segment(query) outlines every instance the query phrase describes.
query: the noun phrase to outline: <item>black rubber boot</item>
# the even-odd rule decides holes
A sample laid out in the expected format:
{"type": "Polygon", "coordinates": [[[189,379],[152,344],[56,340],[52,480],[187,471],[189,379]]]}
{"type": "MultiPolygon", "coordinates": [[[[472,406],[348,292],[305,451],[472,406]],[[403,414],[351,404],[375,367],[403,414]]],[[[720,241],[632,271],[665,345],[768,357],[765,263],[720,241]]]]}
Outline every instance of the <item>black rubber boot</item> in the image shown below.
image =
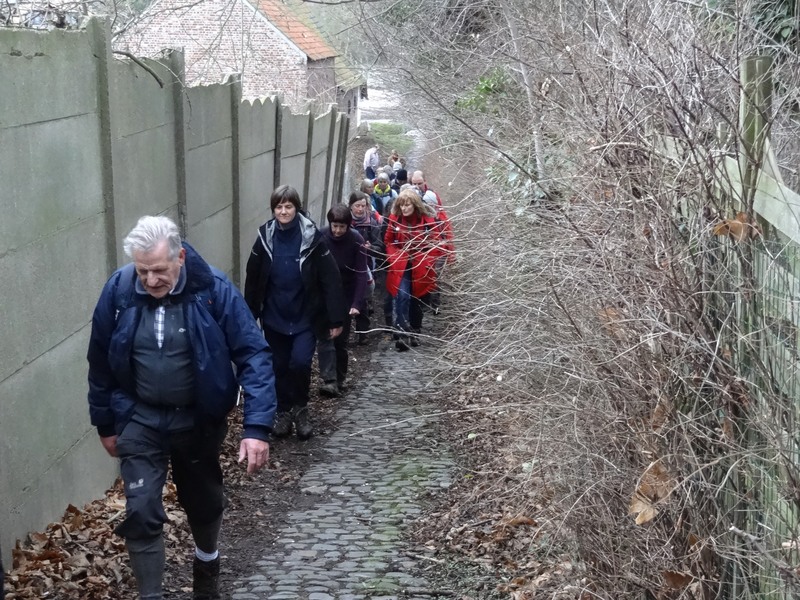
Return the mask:
{"type": "Polygon", "coordinates": [[[292,415],[287,411],[277,412],[275,415],[272,432],[275,437],[285,437],[291,433],[292,429],[292,415]]]}
{"type": "Polygon", "coordinates": [[[208,562],[202,561],[195,557],[193,565],[193,600],[222,600],[218,589],[219,583],[220,558],[208,562]]]}
{"type": "Polygon", "coordinates": [[[318,392],[319,390],[320,395],[332,398],[336,398],[340,396],[340,391],[336,381],[327,381],[319,385],[318,392]]]}
{"type": "Polygon", "coordinates": [[[294,421],[297,437],[302,440],[306,440],[313,436],[313,428],[310,421],[309,411],[307,406],[299,407],[294,410],[294,421]]]}
{"type": "MultiPolygon", "coordinates": [[[[162,589],[162,583],[165,561],[164,538],[160,535],[156,537],[142,540],[126,540],[130,563],[136,579],[141,600],[162,600],[163,596],[162,589]]],[[[2,590],[0,590],[0,596],[2,596],[2,590]]]]}

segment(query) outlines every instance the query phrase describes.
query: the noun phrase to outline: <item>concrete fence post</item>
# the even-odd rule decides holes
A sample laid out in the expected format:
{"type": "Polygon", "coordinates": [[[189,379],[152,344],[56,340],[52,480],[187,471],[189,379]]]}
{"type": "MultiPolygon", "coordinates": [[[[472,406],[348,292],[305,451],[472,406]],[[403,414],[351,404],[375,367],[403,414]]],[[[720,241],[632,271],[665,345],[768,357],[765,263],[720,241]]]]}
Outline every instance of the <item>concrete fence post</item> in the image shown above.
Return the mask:
{"type": "Polygon", "coordinates": [[[232,174],[231,178],[232,186],[232,233],[231,237],[232,249],[232,278],[235,285],[240,286],[242,282],[240,241],[241,231],[241,207],[240,184],[241,171],[240,156],[240,135],[239,112],[242,101],[242,83],[240,74],[232,74],[228,80],[230,95],[231,125],[231,164],[232,174]]]}
{"type": "Polygon", "coordinates": [[[337,157],[336,173],[337,181],[335,188],[335,192],[338,198],[343,198],[344,175],[347,155],[349,123],[350,119],[346,115],[342,114],[338,131],[338,137],[339,151],[337,157]]]}
{"type": "Polygon", "coordinates": [[[108,20],[91,19],[86,28],[90,36],[94,55],[97,59],[97,84],[96,88],[100,135],[99,143],[102,160],[101,168],[102,190],[105,208],[104,222],[107,259],[107,273],[112,273],[118,266],[114,192],[114,156],[112,139],[111,108],[111,98],[109,80],[109,70],[112,59],[110,24],[108,20]]]}
{"type": "Polygon", "coordinates": [[[313,141],[314,127],[316,115],[313,107],[309,107],[306,117],[308,120],[304,170],[303,183],[303,188],[301,194],[304,210],[308,211],[309,205],[310,179],[312,166],[313,152],[313,141]]]}
{"type": "MultiPolygon", "coordinates": [[[[273,185],[276,189],[281,183],[282,142],[281,144],[283,127],[282,116],[282,106],[280,97],[276,97],[275,102],[276,107],[275,114],[275,141],[274,162],[273,185]]],[[[268,198],[273,190],[268,190],[268,198]]]]}
{"type": "Polygon", "coordinates": [[[185,72],[185,60],[182,50],[174,49],[169,51],[169,53],[165,61],[171,72],[172,76],[170,83],[172,87],[174,126],[176,175],[176,195],[179,221],[178,225],[184,238],[188,233],[187,212],[186,152],[186,128],[184,104],[185,72]]]}
{"type": "Polygon", "coordinates": [[[323,187],[323,213],[326,213],[328,209],[334,205],[333,190],[330,180],[331,176],[331,171],[333,167],[332,162],[334,156],[336,135],[337,113],[334,106],[330,105],[329,110],[331,114],[330,123],[327,134],[328,135],[325,162],[326,166],[323,187]]]}

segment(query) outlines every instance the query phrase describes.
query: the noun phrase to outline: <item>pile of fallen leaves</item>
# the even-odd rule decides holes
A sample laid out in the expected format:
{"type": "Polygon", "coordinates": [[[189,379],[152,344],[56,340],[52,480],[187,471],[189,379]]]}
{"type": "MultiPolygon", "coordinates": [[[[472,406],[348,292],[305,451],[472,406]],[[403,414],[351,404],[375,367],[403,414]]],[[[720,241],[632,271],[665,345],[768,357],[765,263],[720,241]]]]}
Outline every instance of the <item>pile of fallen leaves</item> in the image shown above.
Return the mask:
{"type": "MultiPolygon", "coordinates": [[[[82,510],[70,504],[61,521],[52,523],[42,532],[30,533],[24,543],[18,541],[12,553],[12,566],[6,582],[8,589],[7,600],[49,598],[91,600],[115,600],[123,597],[127,591],[133,594],[134,584],[122,538],[114,534],[113,529],[124,519],[125,503],[121,482],[117,481],[114,487],[106,492],[105,497],[87,504],[82,510]]],[[[178,509],[174,485],[169,482],[165,487],[165,507],[170,521],[165,528],[168,555],[174,553],[176,548],[184,548],[188,532],[183,513],[178,509]]]]}

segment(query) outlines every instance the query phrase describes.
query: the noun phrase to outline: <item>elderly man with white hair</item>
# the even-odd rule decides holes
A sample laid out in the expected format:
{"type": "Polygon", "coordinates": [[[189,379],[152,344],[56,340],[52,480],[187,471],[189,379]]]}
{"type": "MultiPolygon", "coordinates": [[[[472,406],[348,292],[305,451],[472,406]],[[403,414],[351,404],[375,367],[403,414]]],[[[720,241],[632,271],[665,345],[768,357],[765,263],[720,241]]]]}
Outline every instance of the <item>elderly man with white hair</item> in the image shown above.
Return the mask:
{"type": "Polygon", "coordinates": [[[255,473],[267,463],[276,398],[270,350],[241,294],[222,272],[210,266],[189,244],[182,242],[176,224],[165,216],[144,216],[123,241],[124,251],[132,262],[113,273],[103,289],[94,312],[88,352],[90,417],[108,454],[119,459],[126,500],[126,516],[115,532],[125,540],[141,600],[161,600],[165,557],[163,526],[167,519],[162,502],[162,491],[169,468],[194,538],[193,599],[212,600],[221,598],[218,588],[220,560],[217,546],[225,503],[220,455],[227,428],[227,416],[236,404],[242,387],[244,398],[244,420],[238,462],[247,461],[247,473],[255,473]]]}

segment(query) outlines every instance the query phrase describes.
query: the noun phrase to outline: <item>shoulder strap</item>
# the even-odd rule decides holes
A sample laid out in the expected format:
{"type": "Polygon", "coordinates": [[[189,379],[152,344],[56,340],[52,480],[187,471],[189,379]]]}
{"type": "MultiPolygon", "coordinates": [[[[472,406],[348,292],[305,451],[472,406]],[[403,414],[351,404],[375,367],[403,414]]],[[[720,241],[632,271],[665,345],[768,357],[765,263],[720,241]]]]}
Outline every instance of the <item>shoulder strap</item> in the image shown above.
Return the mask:
{"type": "Polygon", "coordinates": [[[118,274],[114,294],[115,321],[121,311],[133,305],[133,301],[135,292],[134,279],[129,276],[128,269],[125,268],[118,274]]]}

